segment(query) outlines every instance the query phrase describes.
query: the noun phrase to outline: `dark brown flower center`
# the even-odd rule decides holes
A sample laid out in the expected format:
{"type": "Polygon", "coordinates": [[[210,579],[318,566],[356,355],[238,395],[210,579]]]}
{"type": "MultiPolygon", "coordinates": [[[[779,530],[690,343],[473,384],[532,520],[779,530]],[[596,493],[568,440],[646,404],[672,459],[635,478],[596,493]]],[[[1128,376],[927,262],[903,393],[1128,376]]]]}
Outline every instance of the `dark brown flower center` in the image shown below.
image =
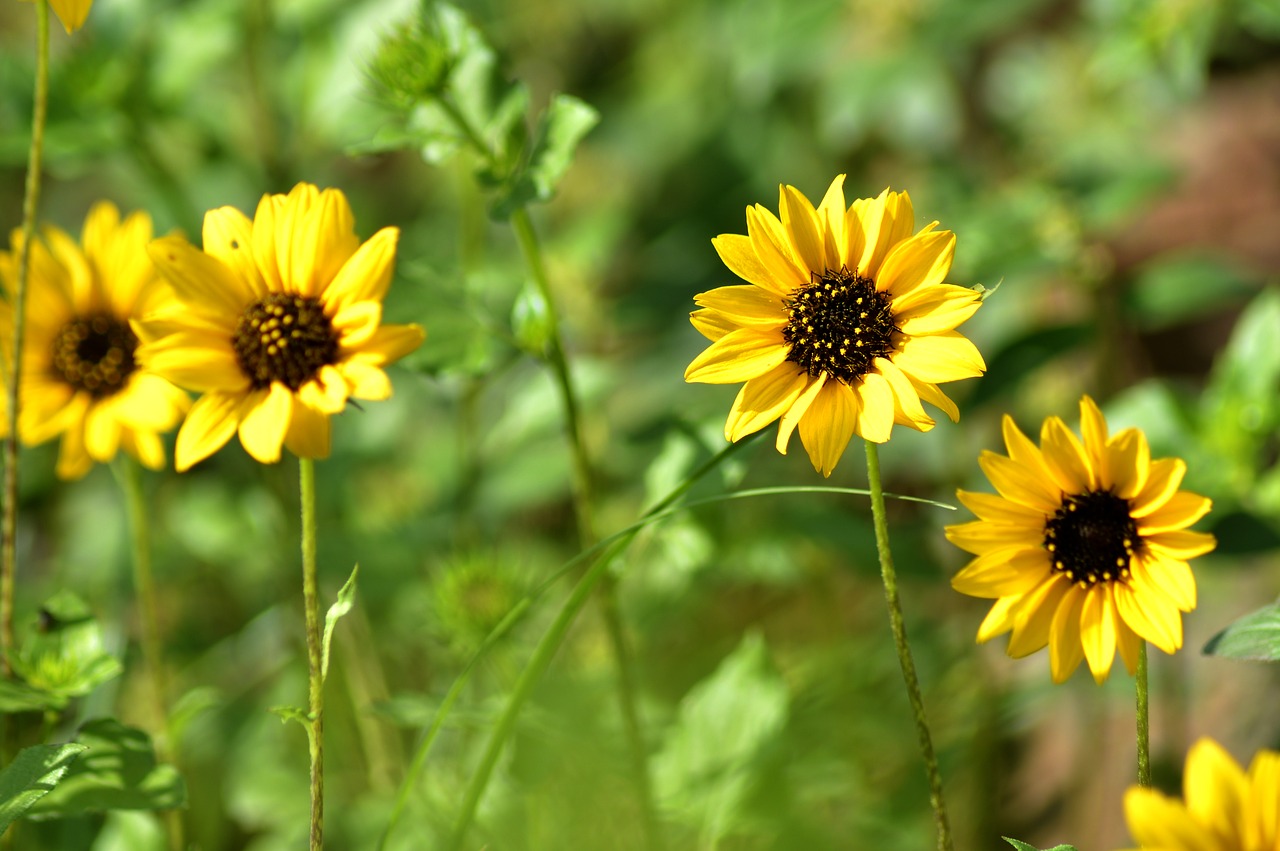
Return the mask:
{"type": "Polygon", "coordinates": [[[1126,581],[1130,578],[1130,558],[1143,547],[1127,501],[1108,490],[1065,496],[1059,509],[1045,523],[1044,546],[1050,552],[1053,570],[1065,574],[1074,583],[1090,588],[1099,582],[1126,581]]]}
{"type": "Polygon", "coordinates": [[[94,313],[74,318],[60,328],[53,340],[53,367],[66,383],[79,390],[84,390],[96,398],[107,397],[122,390],[136,366],[134,355],[139,341],[127,322],[106,313],[94,313]]]}
{"type": "Polygon", "coordinates": [[[894,349],[892,336],[896,331],[888,294],[876,291],[874,281],[843,269],[813,275],[811,284],[795,292],[787,302],[789,320],[783,330],[784,340],[792,346],[787,358],[815,377],[823,373],[850,385],[870,370],[875,357],[888,357],[894,349]]]}
{"type": "Polygon", "coordinates": [[[339,338],[319,299],[284,293],[272,293],[247,308],[240,316],[233,340],[233,347],[238,364],[255,389],[267,388],[273,381],[281,382],[294,392],[316,375],[322,367],[336,363],[338,358],[339,338]]]}

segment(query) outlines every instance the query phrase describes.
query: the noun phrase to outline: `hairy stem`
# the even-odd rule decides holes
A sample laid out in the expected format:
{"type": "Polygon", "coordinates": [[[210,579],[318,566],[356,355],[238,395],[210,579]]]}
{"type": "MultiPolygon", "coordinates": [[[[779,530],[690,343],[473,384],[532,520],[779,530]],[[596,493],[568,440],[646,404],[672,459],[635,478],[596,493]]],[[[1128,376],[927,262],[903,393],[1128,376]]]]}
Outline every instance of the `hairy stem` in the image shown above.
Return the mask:
{"type": "Polygon", "coordinates": [[[301,544],[303,568],[303,590],[307,647],[309,696],[307,725],[310,757],[310,851],[319,851],[323,846],[323,807],[324,779],[323,756],[323,680],[321,656],[322,633],[319,606],[316,542],[315,469],[313,459],[300,457],[301,544]]]}
{"type": "Polygon", "coordinates": [[[1149,688],[1147,642],[1140,639],[1138,663],[1135,681],[1136,709],[1137,772],[1139,784],[1144,787],[1151,787],[1151,776],[1149,742],[1149,688]]]}

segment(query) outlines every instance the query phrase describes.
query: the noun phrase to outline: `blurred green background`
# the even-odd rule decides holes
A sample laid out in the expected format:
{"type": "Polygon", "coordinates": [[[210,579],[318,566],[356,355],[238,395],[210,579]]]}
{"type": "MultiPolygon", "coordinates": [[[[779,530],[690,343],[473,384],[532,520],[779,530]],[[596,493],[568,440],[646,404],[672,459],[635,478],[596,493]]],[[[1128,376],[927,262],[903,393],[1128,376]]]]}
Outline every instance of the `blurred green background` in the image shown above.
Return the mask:
{"type": "MultiPolygon", "coordinates": [[[[1114,427],[1141,425],[1157,454],[1188,460],[1187,488],[1212,496],[1219,552],[1195,562],[1201,606],[1185,619],[1186,649],[1153,660],[1153,742],[1158,782],[1175,789],[1187,746],[1208,733],[1242,758],[1280,743],[1277,668],[1201,656],[1207,638],[1280,594],[1280,5],[1273,0],[850,0],[491,0],[460,5],[539,105],[566,91],[601,112],[553,202],[535,211],[585,412],[601,531],[619,530],[723,444],[722,426],[736,388],[683,384],[682,369],[706,344],[686,320],[695,293],[734,282],[709,243],[716,234],[745,232],[745,206],[775,206],[780,181],[818,197],[842,171],[850,198],[909,189],[921,224],[936,219],[959,236],[951,282],[1001,287],[964,329],[988,358],[987,377],[950,388],[963,417],[923,435],[899,429],[882,451],[888,490],[950,501],[957,486],[986,490],[975,457],[999,446],[999,416],[1009,411],[1027,431],[1053,412],[1073,423],[1082,391],[1101,399],[1114,427]]],[[[365,80],[380,39],[418,11],[413,0],[97,0],[84,30],[69,39],[56,25],[42,218],[76,233],[92,201],[105,197],[197,238],[204,210],[229,204],[250,212],[260,196],[303,180],[341,188],[352,200],[361,237],[389,224],[403,229],[387,320],[422,322],[429,341],[395,371],[396,397],[338,417],[333,457],[319,465],[322,588],[329,599],[359,561],[358,608],[337,629],[327,725],[329,847],[363,849],[375,844],[419,731],[478,644],[515,601],[577,552],[561,411],[548,370],[518,347],[518,300],[528,278],[509,227],[490,221],[466,158],[429,166],[417,150],[357,155],[394,122],[365,80]]],[[[618,566],[655,786],[670,848],[915,850],[933,844],[927,792],[889,634],[865,500],[794,494],[702,508],[645,531],[618,566]]],[[[298,848],[306,831],[306,738],[267,710],[305,696],[295,463],[259,468],[234,444],[188,474],[148,475],[167,658],[172,667],[191,839],[205,850],[298,848]]],[[[891,519],[907,617],[960,848],[1001,848],[1001,834],[1098,850],[1126,844],[1120,800],[1133,775],[1132,684],[1119,663],[1102,689],[1083,673],[1054,688],[1044,653],[1020,662],[972,642],[987,605],[952,592],[946,579],[965,561],[940,532],[966,514],[891,502],[891,519]]],[[[609,652],[598,610],[589,606],[527,709],[481,808],[468,847],[516,851],[641,848],[609,652]]],[[[70,485],[54,480],[52,445],[24,455],[18,620],[63,588],[89,601],[126,673],[78,705],[63,727],[103,714],[145,722],[124,510],[109,469],[70,485]]],[[[444,842],[492,719],[570,585],[563,582],[482,665],[434,749],[393,848],[428,849],[444,842]]],[[[31,5],[0,4],[0,226],[18,226],[30,125],[34,29],[31,5]]],[[[18,847],[157,848],[148,814],[24,825],[18,847]]],[[[798,445],[778,457],[768,436],[695,491],[820,482],[798,445]]],[[[855,443],[829,483],[865,485],[855,443]]]]}

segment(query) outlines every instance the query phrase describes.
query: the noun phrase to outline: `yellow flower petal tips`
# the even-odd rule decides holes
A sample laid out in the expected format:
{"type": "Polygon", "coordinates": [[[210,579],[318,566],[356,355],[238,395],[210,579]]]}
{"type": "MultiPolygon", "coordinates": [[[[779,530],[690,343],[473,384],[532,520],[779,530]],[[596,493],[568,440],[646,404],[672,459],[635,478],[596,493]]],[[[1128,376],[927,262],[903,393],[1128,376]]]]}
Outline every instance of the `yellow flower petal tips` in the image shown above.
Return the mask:
{"type": "Polygon", "coordinates": [[[72,34],[83,26],[94,0],[50,0],[50,4],[68,34],[72,34]]]}
{"type": "Polygon", "coordinates": [[[1124,796],[1124,809],[1130,833],[1143,851],[1275,851],[1280,848],[1280,753],[1263,750],[1255,756],[1247,773],[1215,741],[1205,738],[1198,741],[1188,753],[1184,778],[1184,801],[1179,801],[1152,789],[1134,786],[1124,796]]]}
{"type": "Polygon", "coordinates": [[[954,588],[964,594],[996,600],[977,633],[980,643],[1010,631],[1008,655],[1020,658],[1049,645],[1052,680],[1064,682],[1083,660],[1099,684],[1108,676],[1117,648],[1130,674],[1136,671],[1141,640],[1171,654],[1183,645],[1181,614],[1196,606],[1196,584],[1187,560],[1213,550],[1214,537],[1187,529],[1210,510],[1211,500],[1179,488],[1187,467],[1180,458],[1152,459],[1144,433],[1132,428],[1110,437],[1099,407],[1087,395],[1081,400],[1082,441],[1056,416],[1044,421],[1038,448],[1006,415],[1003,427],[1008,456],[985,451],[978,461],[998,494],[958,492],[959,499],[980,518],[974,522],[946,527],[947,539],[976,557],[951,580],[954,588]]]}
{"type": "Polygon", "coordinates": [[[725,438],[734,442],[779,420],[776,448],[784,454],[796,429],[816,470],[829,477],[854,434],[878,443],[888,440],[895,423],[926,432],[936,424],[920,404],[925,400],[956,421],[958,410],[937,384],[981,375],[986,367],[976,347],[956,330],[981,304],[977,291],[944,283],[954,252],[955,236],[931,223],[916,233],[909,195],[886,190],[874,199],[858,199],[846,208],[842,175],[835,178],[817,209],[793,186],[780,187],[780,218],[760,204],[746,210],[748,234],[721,235],[712,241],[725,265],[748,284],[722,287],[697,295],[691,324],[713,343],[686,368],[685,381],[719,384],[744,383],[726,421],[725,438]]]}
{"type": "Polygon", "coordinates": [[[303,183],[286,195],[264,195],[252,221],[234,208],[222,207],[205,214],[202,252],[176,236],[153,241],[150,254],[179,297],[181,309],[153,313],[144,324],[151,337],[139,353],[148,368],[200,394],[178,434],[175,467],[182,472],[217,451],[236,433],[247,452],[260,463],[276,463],[285,447],[302,458],[327,458],[330,444],[330,415],[343,411],[349,398],[381,401],[393,392],[383,367],[417,348],[425,337],[419,325],[381,325],[382,302],[392,278],[398,229],[385,227],[362,245],[356,237],[352,212],[344,193],[303,183]]]}
{"type": "MultiPolygon", "coordinates": [[[[135,212],[122,219],[115,205],[105,202],[95,205],[87,216],[80,245],[59,228],[49,227],[31,244],[29,285],[22,365],[19,435],[28,446],[61,437],[56,473],[67,480],[85,475],[95,463],[109,463],[121,448],[151,469],[163,468],[166,455],[159,435],[176,427],[190,403],[186,395],[139,363],[140,339],[132,322],[145,313],[174,308],[177,299],[159,278],[146,250],[152,236],[152,221],[145,212],[135,212]]],[[[11,294],[16,287],[16,249],[22,235],[15,230],[12,252],[0,253],[0,275],[11,294]]],[[[0,332],[6,353],[13,345],[13,312],[9,301],[0,305],[0,332]]]]}

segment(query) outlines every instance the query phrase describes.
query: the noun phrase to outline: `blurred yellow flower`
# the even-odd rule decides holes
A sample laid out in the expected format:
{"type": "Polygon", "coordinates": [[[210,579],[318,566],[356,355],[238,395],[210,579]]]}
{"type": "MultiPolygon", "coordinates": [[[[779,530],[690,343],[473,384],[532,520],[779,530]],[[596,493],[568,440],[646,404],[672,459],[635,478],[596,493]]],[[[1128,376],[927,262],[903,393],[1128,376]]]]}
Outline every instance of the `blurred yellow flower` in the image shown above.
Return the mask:
{"type": "Polygon", "coordinates": [[[86,19],[94,0],[49,0],[51,6],[69,35],[81,27],[86,19]]]}
{"type": "Polygon", "coordinates": [[[975,346],[954,329],[976,312],[981,302],[976,291],[943,283],[951,264],[956,237],[949,231],[936,231],[937,221],[914,233],[914,215],[909,195],[885,190],[878,198],[856,200],[846,209],[842,174],[833,181],[817,209],[793,186],[780,187],[780,219],[760,204],[746,209],[748,235],[721,235],[712,242],[724,263],[749,285],[726,286],[699,294],[690,321],[712,344],[687,367],[685,381],[719,384],[745,382],[730,411],[725,428],[726,439],[734,442],[780,419],[776,448],[784,454],[796,428],[816,470],[829,477],[854,433],[876,443],[888,440],[894,423],[925,432],[936,423],[922,408],[923,399],[958,420],[958,409],[936,384],[981,375],[986,366],[975,346]]]}
{"type": "MultiPolygon", "coordinates": [[[[60,229],[48,226],[31,247],[28,296],[20,392],[19,435],[28,446],[62,436],[57,473],[62,478],[79,478],[96,463],[109,462],[121,448],[154,470],[164,466],[165,455],[159,434],[176,427],[189,403],[185,393],[138,365],[139,338],[130,320],[175,303],[172,292],[160,281],[145,249],[152,238],[152,222],[146,212],[135,212],[122,220],[114,204],[103,202],[94,206],[85,221],[81,246],[60,229]]],[[[22,232],[13,232],[13,251],[0,253],[0,274],[11,296],[16,288],[16,255],[22,232]]],[[[0,303],[0,334],[7,357],[13,346],[13,312],[10,302],[0,303]]]]}
{"type": "Polygon", "coordinates": [[[1086,395],[1081,402],[1083,444],[1057,416],[1044,421],[1039,448],[1005,415],[1003,428],[1008,457],[985,450],[978,461],[999,495],[958,491],[958,498],[981,519],[945,529],[948,540],[977,557],[953,578],[952,587],[964,594],[997,600],[977,632],[979,643],[1012,630],[1007,653],[1018,659],[1049,645],[1053,681],[1065,681],[1084,659],[1098,683],[1107,679],[1117,647],[1131,675],[1136,669],[1141,639],[1171,654],[1182,646],[1181,614],[1196,606],[1196,584],[1187,560],[1211,551],[1216,543],[1212,535],[1186,530],[1210,510],[1210,499],[1178,489],[1187,468],[1182,459],[1151,459],[1145,434],[1132,427],[1109,438],[1106,422],[1094,401],[1086,395]]]}
{"type": "Polygon", "coordinates": [[[260,463],[278,462],[283,446],[300,457],[327,458],[330,446],[330,415],[343,411],[349,397],[370,400],[388,399],[393,389],[383,367],[420,346],[425,334],[418,325],[381,325],[382,300],[391,282],[399,229],[385,227],[362,245],[355,234],[352,210],[342,192],[303,183],[287,194],[264,195],[252,220],[230,206],[207,212],[203,227],[203,252],[179,237],[164,237],[151,244],[151,256],[177,293],[181,306],[147,316],[144,326],[154,338],[139,351],[145,365],[179,385],[201,394],[179,431],[174,463],[181,472],[220,449],[237,432],[246,451],[260,463]]]}
{"type": "Polygon", "coordinates": [[[1155,790],[1134,786],[1125,793],[1124,808],[1130,833],[1143,851],[1278,851],[1280,847],[1280,753],[1263,750],[1255,756],[1247,773],[1214,741],[1204,737],[1194,745],[1188,754],[1184,778],[1184,802],[1171,798],[1155,790]]]}

